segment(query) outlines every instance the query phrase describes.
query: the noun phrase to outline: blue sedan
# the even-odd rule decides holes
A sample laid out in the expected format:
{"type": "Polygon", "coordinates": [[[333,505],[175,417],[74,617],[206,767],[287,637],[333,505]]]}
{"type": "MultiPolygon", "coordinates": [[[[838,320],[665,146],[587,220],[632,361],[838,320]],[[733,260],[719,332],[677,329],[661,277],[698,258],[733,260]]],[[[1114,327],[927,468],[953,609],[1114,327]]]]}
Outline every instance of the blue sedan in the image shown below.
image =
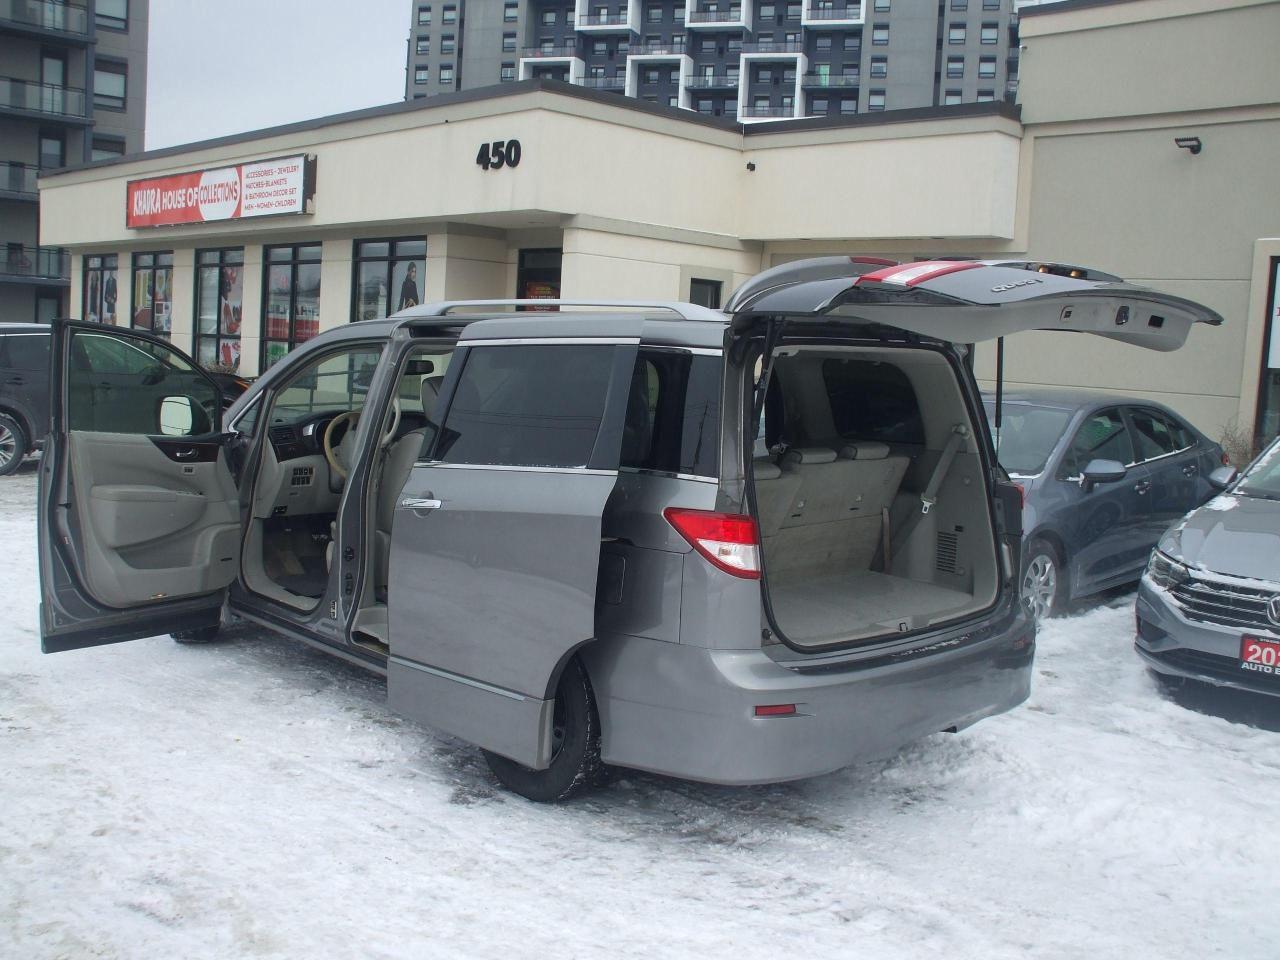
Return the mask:
{"type": "Polygon", "coordinates": [[[1029,389],[1004,394],[1000,428],[994,423],[994,396],[984,397],[1000,463],[1024,492],[1023,598],[1038,619],[1062,612],[1072,600],[1140,579],[1151,551],[1167,528],[1214,493],[1207,476],[1226,462],[1222,448],[1165,406],[1153,401],[1074,390],[1029,389]]]}

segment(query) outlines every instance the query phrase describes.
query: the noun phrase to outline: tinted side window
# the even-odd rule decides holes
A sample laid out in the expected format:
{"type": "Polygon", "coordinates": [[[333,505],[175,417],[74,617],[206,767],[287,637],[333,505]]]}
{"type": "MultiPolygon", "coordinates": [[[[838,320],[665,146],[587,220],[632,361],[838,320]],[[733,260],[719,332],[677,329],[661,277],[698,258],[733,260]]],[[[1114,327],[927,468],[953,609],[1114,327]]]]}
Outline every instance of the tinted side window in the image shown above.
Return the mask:
{"type": "Polygon", "coordinates": [[[12,369],[48,373],[50,336],[37,334],[35,335],[14,335],[3,338],[4,347],[0,347],[0,363],[12,369]]]}
{"type": "Polygon", "coordinates": [[[717,477],[721,358],[671,350],[641,349],[632,377],[622,444],[621,465],[634,468],[711,477],[717,477]]]}
{"type": "Polygon", "coordinates": [[[1187,433],[1182,427],[1155,411],[1144,409],[1132,409],[1131,417],[1135,431],[1135,439],[1139,461],[1146,461],[1178,451],[1190,445],[1187,433]]]}
{"type": "Polygon", "coordinates": [[[1065,457],[1059,474],[1060,478],[1079,476],[1090,461],[1097,459],[1114,460],[1126,465],[1134,461],[1132,446],[1124,420],[1117,408],[1096,412],[1080,426],[1065,457]]]}
{"type": "Polygon", "coordinates": [[[573,345],[529,345],[473,346],[469,349],[442,431],[437,457],[447,463],[558,467],[583,467],[590,461],[604,411],[616,347],[612,345],[573,345]]]}
{"type": "Polygon", "coordinates": [[[75,330],[70,338],[67,384],[67,413],[69,429],[134,434],[198,435],[214,430],[220,414],[217,388],[194,366],[167,345],[136,338],[123,331],[109,334],[75,330]]]}
{"type": "Polygon", "coordinates": [[[879,441],[887,443],[924,444],[924,431],[917,398],[908,378],[899,368],[889,363],[876,363],[864,360],[831,358],[823,361],[822,374],[831,405],[834,424],[841,437],[851,441],[879,441]]]}

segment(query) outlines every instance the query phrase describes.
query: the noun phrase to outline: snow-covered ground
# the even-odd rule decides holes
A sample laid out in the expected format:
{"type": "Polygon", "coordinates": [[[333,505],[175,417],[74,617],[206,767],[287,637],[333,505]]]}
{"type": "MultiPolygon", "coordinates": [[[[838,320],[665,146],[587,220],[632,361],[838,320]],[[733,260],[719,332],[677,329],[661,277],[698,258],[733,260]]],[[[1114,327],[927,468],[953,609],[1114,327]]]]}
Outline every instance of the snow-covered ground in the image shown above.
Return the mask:
{"type": "Polygon", "coordinates": [[[301,646],[248,628],[233,630],[227,642],[187,648],[160,638],[45,657],[37,649],[33,471],[0,482],[0,579],[7,593],[0,635],[0,956],[17,958],[464,957],[1006,958],[1276,958],[1280,873],[1280,706],[1213,696],[1189,709],[1160,694],[1131,651],[1131,597],[1120,597],[1042,630],[1033,696],[1026,706],[955,736],[935,735],[890,759],[799,784],[752,789],[714,788],[634,774],[586,800],[558,807],[535,806],[498,790],[474,751],[389,715],[380,680],[301,646]]]}

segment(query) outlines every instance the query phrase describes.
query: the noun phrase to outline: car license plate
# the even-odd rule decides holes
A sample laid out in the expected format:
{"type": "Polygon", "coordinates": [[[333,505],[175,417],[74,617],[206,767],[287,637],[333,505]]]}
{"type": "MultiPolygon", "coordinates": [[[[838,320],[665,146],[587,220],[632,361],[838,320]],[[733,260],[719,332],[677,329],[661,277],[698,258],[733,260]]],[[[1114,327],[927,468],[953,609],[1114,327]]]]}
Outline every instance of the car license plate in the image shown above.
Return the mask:
{"type": "Polygon", "coordinates": [[[1271,640],[1245,635],[1242,639],[1240,659],[1240,670],[1272,676],[1280,676],[1280,641],[1271,640]]]}

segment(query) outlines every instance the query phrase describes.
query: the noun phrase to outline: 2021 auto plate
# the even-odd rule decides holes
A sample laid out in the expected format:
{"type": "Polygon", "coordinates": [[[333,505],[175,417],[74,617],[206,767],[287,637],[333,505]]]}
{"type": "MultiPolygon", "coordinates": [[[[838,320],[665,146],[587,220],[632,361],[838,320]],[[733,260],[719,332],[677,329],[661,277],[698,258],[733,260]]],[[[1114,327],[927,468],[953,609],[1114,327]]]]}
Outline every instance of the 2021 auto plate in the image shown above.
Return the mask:
{"type": "Polygon", "coordinates": [[[1280,677],[1280,641],[1266,639],[1245,635],[1242,639],[1240,658],[1240,670],[1275,677],[1280,677]]]}

